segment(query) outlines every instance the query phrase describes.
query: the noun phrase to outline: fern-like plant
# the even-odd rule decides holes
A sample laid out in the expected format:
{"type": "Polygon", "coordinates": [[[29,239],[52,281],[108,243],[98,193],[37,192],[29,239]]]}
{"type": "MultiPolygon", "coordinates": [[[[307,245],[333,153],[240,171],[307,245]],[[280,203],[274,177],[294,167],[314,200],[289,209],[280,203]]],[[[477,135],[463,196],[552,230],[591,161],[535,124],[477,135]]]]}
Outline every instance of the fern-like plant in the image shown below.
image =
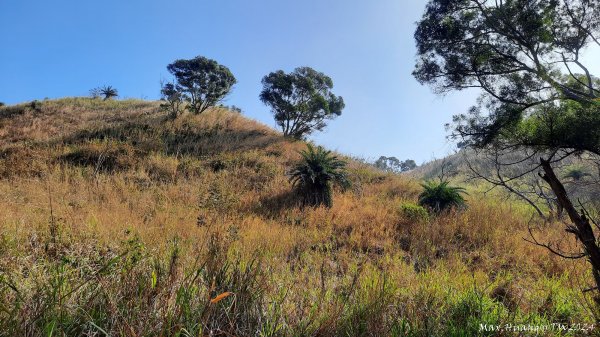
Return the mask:
{"type": "Polygon", "coordinates": [[[465,189],[461,187],[449,186],[447,181],[436,182],[428,181],[421,185],[424,190],[419,196],[419,205],[429,208],[435,212],[440,212],[455,207],[465,206],[465,200],[461,194],[466,194],[465,189]]]}
{"type": "Polygon", "coordinates": [[[327,207],[332,207],[333,203],[333,185],[337,185],[344,189],[350,186],[346,170],[346,162],[340,159],[329,151],[320,146],[314,147],[308,143],[307,149],[299,153],[302,155],[302,160],[290,173],[290,179],[300,196],[303,204],[309,206],[318,206],[323,205],[327,207]]]}
{"type": "Polygon", "coordinates": [[[104,100],[107,100],[118,96],[118,92],[117,89],[109,85],[110,86],[104,86],[101,88],[100,89],[100,93],[103,97],[104,95],[104,100]]]}

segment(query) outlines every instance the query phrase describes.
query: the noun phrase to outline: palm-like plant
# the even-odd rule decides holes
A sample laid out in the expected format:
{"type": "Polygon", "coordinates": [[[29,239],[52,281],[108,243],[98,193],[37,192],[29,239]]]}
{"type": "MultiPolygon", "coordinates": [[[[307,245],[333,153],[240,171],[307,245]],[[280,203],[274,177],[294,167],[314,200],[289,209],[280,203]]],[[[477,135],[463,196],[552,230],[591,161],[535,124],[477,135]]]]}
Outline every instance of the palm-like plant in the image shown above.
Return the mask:
{"type": "Polygon", "coordinates": [[[340,159],[329,151],[320,146],[314,147],[308,143],[306,150],[299,152],[302,156],[302,160],[290,173],[290,180],[301,196],[304,205],[313,206],[325,205],[327,207],[333,206],[333,184],[337,185],[345,189],[350,186],[346,170],[346,162],[340,159]]]}
{"type": "Polygon", "coordinates": [[[465,206],[465,200],[461,194],[466,194],[465,188],[459,187],[449,186],[447,181],[442,181],[438,183],[430,181],[420,185],[425,189],[419,196],[419,204],[422,206],[427,207],[436,212],[440,212],[453,207],[465,206]]]}
{"type": "Polygon", "coordinates": [[[117,89],[109,85],[110,86],[104,86],[101,88],[100,89],[100,93],[103,97],[104,95],[104,100],[107,100],[118,96],[118,92],[117,89]]]}

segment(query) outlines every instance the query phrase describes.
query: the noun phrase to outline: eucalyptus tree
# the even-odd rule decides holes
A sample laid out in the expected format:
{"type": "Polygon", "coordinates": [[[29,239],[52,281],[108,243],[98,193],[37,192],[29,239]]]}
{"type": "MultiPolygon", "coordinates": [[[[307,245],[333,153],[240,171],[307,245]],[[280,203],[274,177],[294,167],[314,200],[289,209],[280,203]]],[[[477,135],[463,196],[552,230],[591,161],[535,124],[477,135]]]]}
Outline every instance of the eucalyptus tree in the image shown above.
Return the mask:
{"type": "Polygon", "coordinates": [[[196,114],[200,114],[210,107],[214,106],[222,100],[231,90],[236,81],[235,77],[227,67],[219,64],[215,61],[202,56],[198,56],[192,59],[180,59],[175,61],[167,66],[167,70],[175,77],[176,83],[174,89],[181,94],[188,103],[188,107],[190,111],[196,114]]]}
{"type": "Polygon", "coordinates": [[[289,74],[281,70],[266,75],[262,80],[263,89],[260,95],[261,101],[271,108],[276,122],[282,130],[284,135],[296,139],[301,139],[315,131],[320,131],[327,125],[327,121],[340,116],[345,105],[342,97],[334,95],[331,91],[333,87],[333,82],[330,77],[309,67],[299,67],[289,74]]]}

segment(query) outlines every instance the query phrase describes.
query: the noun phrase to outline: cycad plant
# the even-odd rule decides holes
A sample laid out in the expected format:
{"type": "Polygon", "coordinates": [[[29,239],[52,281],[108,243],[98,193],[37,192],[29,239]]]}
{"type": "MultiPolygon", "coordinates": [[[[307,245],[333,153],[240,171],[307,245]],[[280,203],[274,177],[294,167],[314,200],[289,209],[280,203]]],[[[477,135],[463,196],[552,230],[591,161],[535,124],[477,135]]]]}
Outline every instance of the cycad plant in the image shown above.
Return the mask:
{"type": "Polygon", "coordinates": [[[320,146],[314,147],[308,143],[306,150],[299,152],[302,156],[302,160],[290,173],[290,179],[300,196],[303,204],[307,206],[318,206],[323,205],[329,208],[333,206],[333,185],[337,185],[345,189],[350,186],[346,170],[346,162],[340,159],[329,151],[320,146]]]}
{"type": "Polygon", "coordinates": [[[100,89],[100,93],[103,97],[104,95],[104,100],[107,100],[118,96],[118,92],[117,89],[109,85],[110,86],[104,86],[100,89]]]}
{"type": "Polygon", "coordinates": [[[438,182],[428,181],[421,185],[424,190],[419,196],[419,205],[430,208],[433,212],[441,212],[450,208],[464,206],[465,204],[465,200],[462,195],[467,193],[463,187],[448,186],[448,181],[442,181],[438,182]]]}

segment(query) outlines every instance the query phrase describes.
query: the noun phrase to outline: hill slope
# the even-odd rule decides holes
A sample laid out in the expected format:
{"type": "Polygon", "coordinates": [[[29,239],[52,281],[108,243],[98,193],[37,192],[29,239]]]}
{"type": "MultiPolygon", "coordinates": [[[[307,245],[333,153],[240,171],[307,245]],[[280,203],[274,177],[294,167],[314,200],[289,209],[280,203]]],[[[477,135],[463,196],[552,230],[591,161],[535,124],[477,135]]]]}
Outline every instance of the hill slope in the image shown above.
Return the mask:
{"type": "MultiPolygon", "coordinates": [[[[81,98],[70,98],[0,108],[0,302],[0,335],[99,335],[145,336],[156,335],[382,336],[479,335],[479,323],[588,322],[591,318],[580,290],[588,282],[584,263],[564,261],[522,240],[528,233],[530,211],[514,204],[500,204],[477,194],[470,195],[468,210],[423,218],[402,210],[415,203],[420,188],[417,180],[383,173],[350,159],[349,168],[353,188],[345,192],[336,191],[333,208],[300,209],[293,203],[294,195],[285,172],[299,159],[297,151],[304,148],[303,142],[289,142],[273,130],[233,112],[217,108],[198,116],[186,115],[175,121],[167,121],[155,101],[104,101],[81,98]]],[[[542,232],[540,239],[561,239],[564,235],[557,225],[542,232]]]]}
{"type": "MultiPolygon", "coordinates": [[[[547,213],[556,208],[554,195],[547,184],[541,182],[538,175],[540,171],[539,164],[539,158],[543,156],[516,150],[498,157],[490,151],[476,151],[463,149],[456,153],[441,159],[434,160],[421,166],[408,174],[413,178],[427,180],[436,180],[441,177],[452,181],[457,184],[467,185],[472,189],[480,191],[492,191],[495,197],[525,202],[513,191],[517,191],[537,205],[542,212],[547,213]]],[[[600,158],[592,154],[572,155],[552,165],[564,184],[567,192],[572,200],[576,200],[586,206],[592,213],[596,213],[600,208],[600,158]]]]}

